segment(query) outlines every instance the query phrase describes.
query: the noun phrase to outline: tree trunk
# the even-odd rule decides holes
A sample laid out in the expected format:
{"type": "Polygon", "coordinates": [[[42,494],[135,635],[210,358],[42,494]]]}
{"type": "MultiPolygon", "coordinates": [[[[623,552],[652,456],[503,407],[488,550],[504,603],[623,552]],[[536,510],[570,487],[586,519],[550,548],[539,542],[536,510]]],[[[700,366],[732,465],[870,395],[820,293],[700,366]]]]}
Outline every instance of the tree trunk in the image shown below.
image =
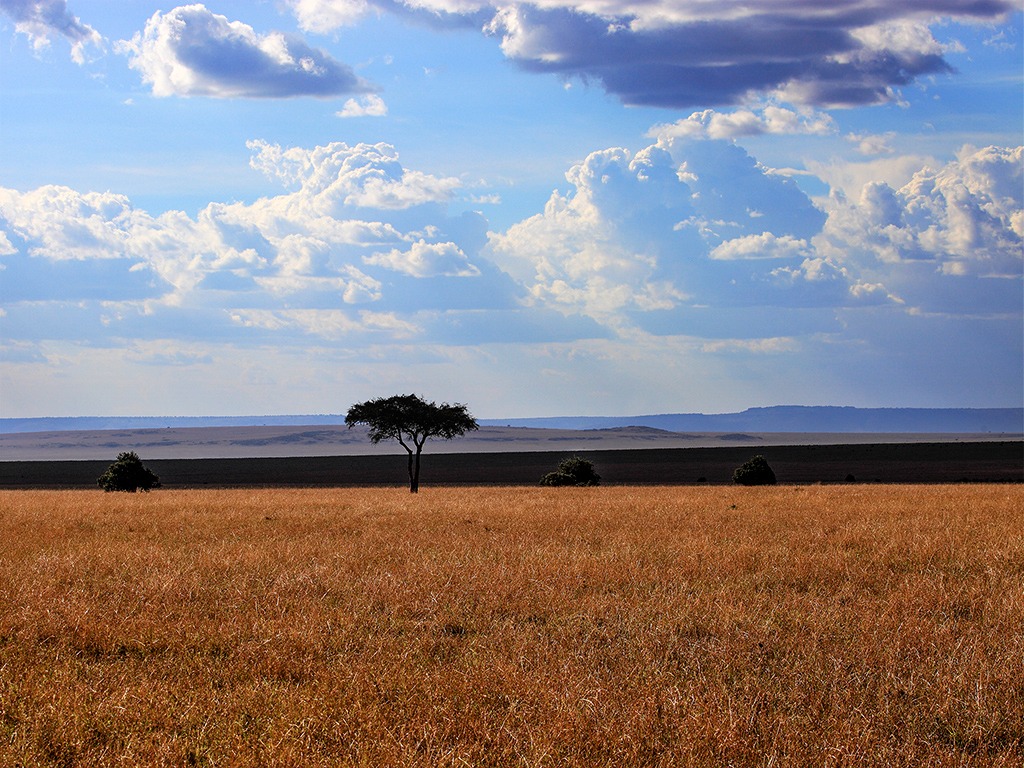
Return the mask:
{"type": "Polygon", "coordinates": [[[407,469],[410,482],[410,492],[414,493],[418,492],[418,475],[419,471],[418,466],[418,452],[417,454],[414,467],[414,455],[412,449],[403,445],[407,449],[408,459],[408,464],[407,469]]]}
{"type": "Polygon", "coordinates": [[[418,445],[415,454],[415,459],[410,453],[410,493],[418,493],[420,466],[420,457],[422,446],[418,445]]]}

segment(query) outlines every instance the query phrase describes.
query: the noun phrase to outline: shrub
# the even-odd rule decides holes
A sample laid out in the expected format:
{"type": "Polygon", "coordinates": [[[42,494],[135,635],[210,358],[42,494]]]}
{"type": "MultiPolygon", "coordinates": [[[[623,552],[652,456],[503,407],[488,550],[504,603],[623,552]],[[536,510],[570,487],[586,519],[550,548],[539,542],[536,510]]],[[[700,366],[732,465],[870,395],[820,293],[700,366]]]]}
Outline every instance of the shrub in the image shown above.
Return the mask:
{"type": "Polygon", "coordinates": [[[105,492],[119,491],[124,492],[136,492],[139,488],[147,492],[153,488],[160,487],[159,478],[144,466],[139,456],[134,452],[121,452],[116,459],[97,480],[97,484],[101,486],[105,492]]]}
{"type": "Polygon", "coordinates": [[[734,483],[747,486],[760,485],[773,485],[777,483],[776,475],[763,456],[757,455],[752,458],[736,469],[733,474],[734,483]]]}
{"type": "Polygon", "coordinates": [[[577,456],[572,456],[561,461],[556,470],[545,475],[539,483],[543,486],[597,486],[600,482],[600,476],[596,473],[592,462],[577,456]]]}

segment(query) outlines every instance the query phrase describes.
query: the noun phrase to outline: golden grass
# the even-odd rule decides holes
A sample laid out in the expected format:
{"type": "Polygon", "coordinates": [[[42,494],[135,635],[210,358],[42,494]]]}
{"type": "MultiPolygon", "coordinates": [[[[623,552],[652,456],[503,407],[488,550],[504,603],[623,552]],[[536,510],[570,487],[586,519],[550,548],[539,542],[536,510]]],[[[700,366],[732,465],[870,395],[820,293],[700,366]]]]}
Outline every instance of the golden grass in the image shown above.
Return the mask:
{"type": "Polygon", "coordinates": [[[771,488],[424,489],[417,497],[399,489],[170,491],[133,495],[83,492],[0,492],[0,765],[725,766],[1020,766],[1024,751],[1024,486],[782,486],[771,488]]]}

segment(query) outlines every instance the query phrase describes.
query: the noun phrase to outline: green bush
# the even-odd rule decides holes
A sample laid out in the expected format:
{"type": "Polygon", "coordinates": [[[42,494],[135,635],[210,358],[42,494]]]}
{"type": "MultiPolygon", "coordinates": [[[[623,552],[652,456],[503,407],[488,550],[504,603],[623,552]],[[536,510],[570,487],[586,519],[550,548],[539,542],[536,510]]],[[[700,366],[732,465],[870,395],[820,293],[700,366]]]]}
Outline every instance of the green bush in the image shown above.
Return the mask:
{"type": "Polygon", "coordinates": [[[97,480],[97,484],[106,492],[118,491],[123,492],[135,492],[140,489],[147,492],[153,488],[160,487],[159,478],[144,466],[139,456],[134,452],[121,452],[116,459],[97,480]]]}
{"type": "Polygon", "coordinates": [[[539,484],[543,486],[597,486],[600,482],[600,476],[596,473],[592,462],[577,456],[572,456],[561,461],[556,470],[544,475],[539,484]]]}
{"type": "Polygon", "coordinates": [[[763,456],[757,455],[752,458],[736,469],[733,474],[734,483],[747,486],[764,485],[775,485],[777,480],[774,472],[763,456]]]}

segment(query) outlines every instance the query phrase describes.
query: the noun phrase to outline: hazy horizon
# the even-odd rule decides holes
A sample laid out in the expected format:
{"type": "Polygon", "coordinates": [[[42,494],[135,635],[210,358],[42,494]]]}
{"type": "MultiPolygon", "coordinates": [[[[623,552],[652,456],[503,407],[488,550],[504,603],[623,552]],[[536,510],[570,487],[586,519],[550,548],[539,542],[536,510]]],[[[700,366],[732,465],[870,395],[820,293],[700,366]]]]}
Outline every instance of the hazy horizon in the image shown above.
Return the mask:
{"type": "Polygon", "coordinates": [[[39,414],[333,414],[372,397],[412,391],[498,419],[585,414],[731,413],[790,401],[873,408],[1006,408],[1024,404],[1024,72],[1024,14],[1020,0],[836,0],[794,4],[770,0],[715,4],[702,0],[514,2],[297,0],[163,4],[148,0],[1,0],[3,147],[0,181],[0,418],[46,418],[39,414]]]}
{"type": "MultiPolygon", "coordinates": [[[[618,426],[668,423],[686,421],[694,424],[739,423],[746,419],[748,423],[780,423],[788,419],[798,424],[837,424],[844,420],[854,423],[858,420],[877,425],[890,421],[894,423],[909,423],[909,419],[919,424],[938,423],[950,424],[974,416],[985,416],[1007,425],[1013,420],[1023,422],[1017,427],[1007,426],[1008,432],[1024,428],[1024,407],[1013,406],[986,408],[859,408],[851,406],[808,406],[791,404],[749,408],[738,411],[713,413],[691,412],[669,412],[642,414],[579,414],[567,413],[550,416],[499,416],[474,414],[481,426],[526,425],[540,426],[547,422],[554,424],[592,424],[591,428],[605,424],[618,426]]],[[[130,415],[95,415],[16,417],[0,417],[0,427],[47,423],[72,427],[76,423],[103,429],[132,428],[156,428],[162,423],[169,426],[186,427],[193,422],[198,426],[307,426],[343,423],[344,413],[296,414],[130,415]],[[94,426],[108,424],[116,426],[94,426]]],[[[977,426],[967,431],[986,431],[983,427],[977,426]]]]}

